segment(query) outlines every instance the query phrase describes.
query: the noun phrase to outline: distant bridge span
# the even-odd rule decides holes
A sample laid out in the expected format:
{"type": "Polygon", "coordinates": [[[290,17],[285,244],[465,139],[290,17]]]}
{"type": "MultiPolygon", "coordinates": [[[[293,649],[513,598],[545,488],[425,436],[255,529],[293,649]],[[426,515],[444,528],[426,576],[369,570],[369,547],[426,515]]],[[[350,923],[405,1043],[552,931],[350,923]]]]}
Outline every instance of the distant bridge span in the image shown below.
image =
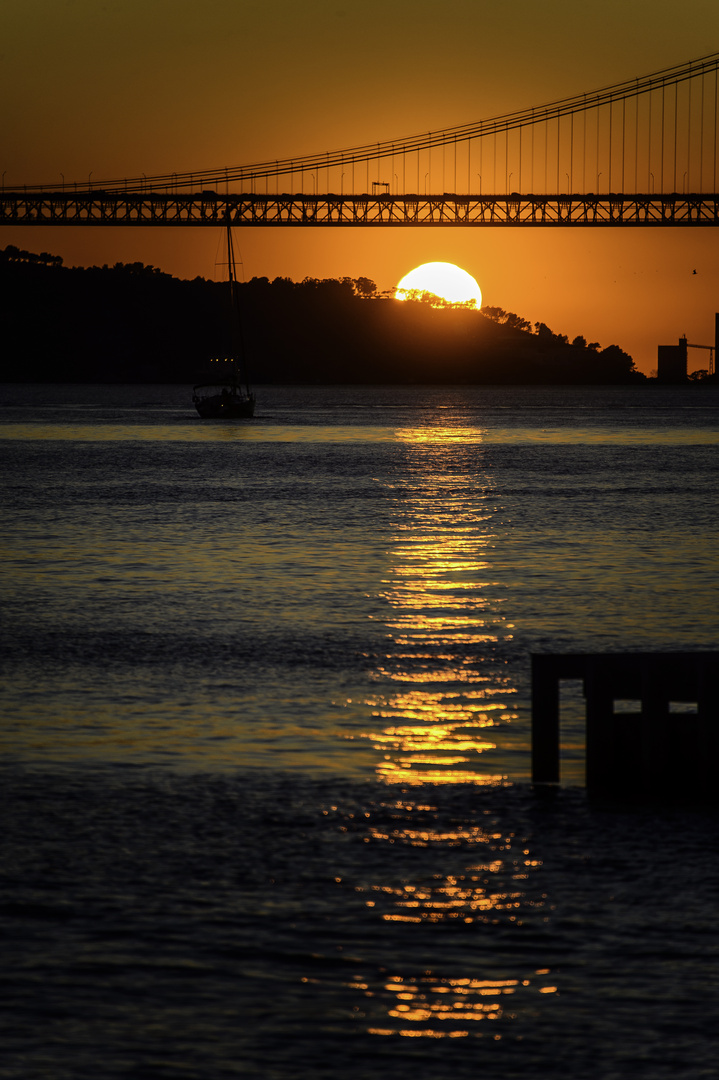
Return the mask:
{"type": "Polygon", "coordinates": [[[13,184],[0,192],[0,226],[140,226],[203,227],[227,224],[255,227],[702,227],[719,225],[719,52],[706,57],[549,104],[443,130],[336,151],[220,169],[96,181],[31,185],[13,184]]]}
{"type": "Polygon", "coordinates": [[[128,193],[90,190],[82,192],[4,193],[0,198],[0,225],[45,226],[160,226],[205,227],[217,225],[287,227],[355,227],[404,226],[415,227],[522,226],[551,227],[574,226],[698,227],[719,225],[719,196],[694,194],[651,195],[647,194],[495,195],[323,195],[287,194],[273,195],[198,193],[194,194],[128,193]]]}

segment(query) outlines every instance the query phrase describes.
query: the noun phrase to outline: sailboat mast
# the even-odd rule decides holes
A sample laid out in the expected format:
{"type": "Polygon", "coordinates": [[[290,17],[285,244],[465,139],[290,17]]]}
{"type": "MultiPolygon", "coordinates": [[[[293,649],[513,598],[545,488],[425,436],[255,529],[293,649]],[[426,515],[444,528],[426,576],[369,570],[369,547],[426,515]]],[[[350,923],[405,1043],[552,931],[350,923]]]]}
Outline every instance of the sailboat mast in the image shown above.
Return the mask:
{"type": "Polygon", "coordinates": [[[249,382],[246,368],[242,324],[237,286],[235,259],[231,224],[228,217],[227,226],[227,239],[229,280],[234,313],[238,347],[239,347],[238,368],[241,369],[248,395],[250,394],[249,382]]]}
{"type": "Polygon", "coordinates": [[[228,261],[229,278],[231,287],[231,291],[234,299],[234,288],[236,279],[236,275],[234,254],[234,250],[231,225],[229,219],[226,227],[227,235],[228,261]]]}

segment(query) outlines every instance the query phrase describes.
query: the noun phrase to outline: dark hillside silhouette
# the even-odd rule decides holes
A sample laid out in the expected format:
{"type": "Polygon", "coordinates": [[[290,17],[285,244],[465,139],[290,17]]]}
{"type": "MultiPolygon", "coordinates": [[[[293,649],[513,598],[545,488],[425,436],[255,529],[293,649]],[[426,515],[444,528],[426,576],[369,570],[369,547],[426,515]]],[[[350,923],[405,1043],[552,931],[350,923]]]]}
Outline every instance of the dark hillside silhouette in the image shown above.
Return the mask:
{"type": "MultiPolygon", "coordinates": [[[[603,349],[579,336],[571,342],[539,322],[532,328],[525,319],[499,308],[472,309],[436,306],[421,299],[401,302],[380,295],[368,278],[306,279],[298,284],[286,278],[255,278],[239,287],[249,371],[254,383],[605,383],[644,381],[630,357],[615,344],[603,349]]],[[[231,356],[231,306],[227,285],[198,278],[184,281],[141,263],[85,268],[64,268],[59,257],[21,251],[11,245],[0,253],[0,312],[4,358],[1,377],[4,381],[199,382],[213,358],[231,356]]]]}

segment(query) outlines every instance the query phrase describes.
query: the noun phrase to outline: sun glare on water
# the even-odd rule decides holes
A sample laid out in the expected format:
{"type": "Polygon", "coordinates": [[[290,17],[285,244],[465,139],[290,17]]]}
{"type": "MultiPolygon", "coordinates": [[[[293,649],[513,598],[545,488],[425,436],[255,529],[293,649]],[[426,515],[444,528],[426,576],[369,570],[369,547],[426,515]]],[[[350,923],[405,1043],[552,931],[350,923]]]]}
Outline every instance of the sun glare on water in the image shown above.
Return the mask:
{"type": "Polygon", "coordinates": [[[476,280],[467,272],[454,264],[443,262],[430,262],[418,266],[403,277],[396,288],[395,299],[406,300],[421,294],[429,294],[451,304],[459,303],[473,306],[477,309],[481,308],[482,297],[480,288],[476,280]]]}

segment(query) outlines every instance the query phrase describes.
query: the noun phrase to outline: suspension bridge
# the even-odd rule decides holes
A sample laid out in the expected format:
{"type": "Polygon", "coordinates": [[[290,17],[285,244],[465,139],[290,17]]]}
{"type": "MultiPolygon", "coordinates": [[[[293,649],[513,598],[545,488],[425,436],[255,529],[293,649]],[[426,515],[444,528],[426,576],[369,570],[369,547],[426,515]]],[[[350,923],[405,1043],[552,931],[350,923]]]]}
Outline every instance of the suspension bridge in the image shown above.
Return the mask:
{"type": "Polygon", "coordinates": [[[719,52],[706,57],[587,93],[469,124],[399,139],[307,156],[197,172],[92,181],[22,186],[0,192],[0,225],[163,226],[373,227],[386,226],[700,227],[718,225],[717,158],[719,127],[719,52]]]}

